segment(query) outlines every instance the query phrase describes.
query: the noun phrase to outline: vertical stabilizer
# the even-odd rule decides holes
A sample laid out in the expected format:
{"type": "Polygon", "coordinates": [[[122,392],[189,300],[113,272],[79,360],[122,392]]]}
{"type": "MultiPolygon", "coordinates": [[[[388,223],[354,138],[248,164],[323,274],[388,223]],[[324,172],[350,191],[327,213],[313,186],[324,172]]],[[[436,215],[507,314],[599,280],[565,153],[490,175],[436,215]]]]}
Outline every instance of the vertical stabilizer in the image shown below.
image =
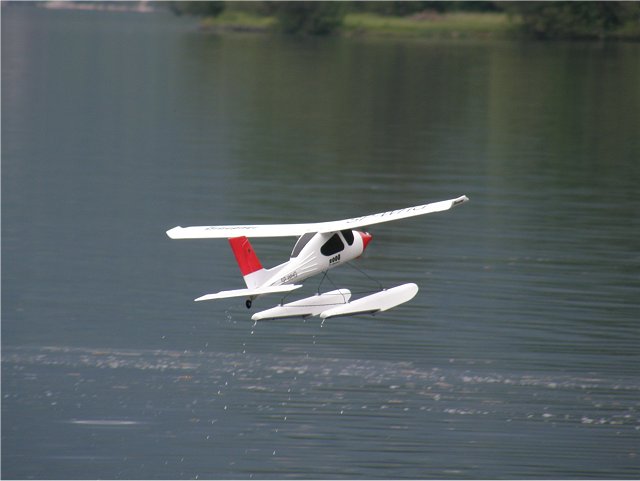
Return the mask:
{"type": "Polygon", "coordinates": [[[229,243],[232,249],[239,267],[242,275],[248,288],[258,288],[265,279],[267,272],[263,267],[256,254],[248,238],[242,237],[229,238],[229,243]]]}

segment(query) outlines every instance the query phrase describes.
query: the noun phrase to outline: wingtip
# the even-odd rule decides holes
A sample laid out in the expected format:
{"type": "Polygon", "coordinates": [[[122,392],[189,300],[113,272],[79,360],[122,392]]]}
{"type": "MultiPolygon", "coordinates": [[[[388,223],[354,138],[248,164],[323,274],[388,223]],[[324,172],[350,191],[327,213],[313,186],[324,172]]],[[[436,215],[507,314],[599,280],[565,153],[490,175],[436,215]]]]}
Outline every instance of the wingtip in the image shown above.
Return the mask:
{"type": "Polygon", "coordinates": [[[470,200],[469,199],[466,195],[462,195],[453,201],[453,206],[456,206],[466,202],[470,200]]]}
{"type": "Polygon", "coordinates": [[[177,226],[173,228],[166,231],[167,236],[172,239],[176,239],[179,238],[179,233],[182,229],[182,227],[181,226],[177,226]]]}

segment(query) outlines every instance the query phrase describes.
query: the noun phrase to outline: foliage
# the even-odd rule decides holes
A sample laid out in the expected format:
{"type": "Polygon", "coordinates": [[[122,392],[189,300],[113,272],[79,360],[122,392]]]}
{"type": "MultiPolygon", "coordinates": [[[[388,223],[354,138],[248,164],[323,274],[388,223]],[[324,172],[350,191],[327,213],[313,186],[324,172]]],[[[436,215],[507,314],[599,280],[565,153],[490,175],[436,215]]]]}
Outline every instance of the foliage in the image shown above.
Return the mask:
{"type": "Polygon", "coordinates": [[[326,35],[334,32],[342,25],[345,13],[344,4],[336,1],[328,2],[324,1],[320,2],[310,1],[287,1],[283,2],[273,2],[269,4],[273,13],[277,17],[280,30],[288,34],[297,34],[326,35]]]}
{"type": "Polygon", "coordinates": [[[422,12],[436,12],[440,13],[456,11],[472,11],[476,12],[485,11],[500,11],[500,2],[486,1],[366,1],[362,2],[356,1],[351,4],[352,11],[358,12],[365,12],[388,16],[407,16],[416,14],[422,12]]]}
{"type": "Polygon", "coordinates": [[[640,23],[640,3],[635,2],[601,1],[563,1],[559,2],[510,2],[505,6],[509,12],[521,15],[523,26],[527,32],[539,38],[548,39],[577,38],[604,38],[629,22],[640,23]]]}
{"type": "Polygon", "coordinates": [[[227,2],[221,1],[171,1],[166,3],[168,7],[175,15],[184,15],[182,14],[208,17],[215,17],[221,14],[225,8],[227,2]]]}

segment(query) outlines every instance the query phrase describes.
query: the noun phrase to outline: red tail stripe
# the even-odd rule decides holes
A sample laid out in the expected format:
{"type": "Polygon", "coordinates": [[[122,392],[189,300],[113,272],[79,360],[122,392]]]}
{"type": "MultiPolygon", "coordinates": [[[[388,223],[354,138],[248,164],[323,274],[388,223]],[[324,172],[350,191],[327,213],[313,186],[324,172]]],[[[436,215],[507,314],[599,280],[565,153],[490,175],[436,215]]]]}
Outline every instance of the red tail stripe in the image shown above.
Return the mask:
{"type": "Polygon", "coordinates": [[[241,237],[229,238],[229,242],[241,271],[242,275],[246,276],[263,268],[250,243],[248,237],[241,237]]]}

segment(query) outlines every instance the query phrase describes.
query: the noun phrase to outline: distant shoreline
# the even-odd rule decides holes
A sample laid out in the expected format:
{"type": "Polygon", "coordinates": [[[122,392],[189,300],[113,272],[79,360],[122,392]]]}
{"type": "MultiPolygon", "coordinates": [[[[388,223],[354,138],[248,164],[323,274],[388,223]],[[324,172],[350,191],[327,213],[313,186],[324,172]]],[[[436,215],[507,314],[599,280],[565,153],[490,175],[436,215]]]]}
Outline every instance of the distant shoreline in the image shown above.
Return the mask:
{"type": "MultiPolygon", "coordinates": [[[[511,20],[507,13],[476,13],[460,12],[448,13],[425,12],[408,17],[399,17],[383,16],[370,13],[350,13],[345,15],[344,22],[336,35],[346,37],[368,36],[375,37],[429,38],[472,38],[481,39],[516,38],[521,36],[518,23],[511,20]]],[[[240,12],[226,11],[217,17],[208,17],[201,20],[200,27],[204,31],[225,32],[244,32],[267,33],[273,30],[277,23],[275,17],[262,17],[240,12]]]]}
{"type": "MultiPolygon", "coordinates": [[[[354,12],[345,14],[342,26],[332,35],[340,37],[427,39],[512,40],[535,39],[532,35],[526,33],[523,28],[523,22],[519,15],[502,12],[476,12],[460,11],[448,12],[425,11],[407,16],[391,16],[368,12],[354,12]]],[[[238,9],[226,9],[217,17],[201,17],[196,21],[202,31],[220,33],[247,33],[264,34],[277,31],[278,21],[275,16],[261,15],[238,9]]],[[[53,10],[70,10],[151,13],[167,8],[165,4],[146,0],[132,2],[98,2],[52,1],[35,3],[37,7],[53,10]]],[[[589,36],[557,38],[564,41],[619,41],[640,42],[640,22],[635,26],[633,22],[599,37],[589,36]]]]}
{"type": "MultiPolygon", "coordinates": [[[[349,13],[345,15],[344,22],[335,35],[345,37],[395,38],[427,39],[521,40],[527,38],[533,38],[523,31],[521,19],[517,16],[502,12],[455,12],[441,13],[428,11],[406,17],[386,16],[370,13],[349,13]]],[[[217,17],[206,17],[200,21],[200,28],[205,31],[220,32],[236,32],[267,33],[273,31],[277,24],[276,18],[271,16],[260,16],[238,11],[226,11],[217,17]]],[[[605,38],[590,38],[563,39],[561,40],[614,41],[640,41],[640,31],[622,28],[617,31],[609,33],[605,38]]]]}

